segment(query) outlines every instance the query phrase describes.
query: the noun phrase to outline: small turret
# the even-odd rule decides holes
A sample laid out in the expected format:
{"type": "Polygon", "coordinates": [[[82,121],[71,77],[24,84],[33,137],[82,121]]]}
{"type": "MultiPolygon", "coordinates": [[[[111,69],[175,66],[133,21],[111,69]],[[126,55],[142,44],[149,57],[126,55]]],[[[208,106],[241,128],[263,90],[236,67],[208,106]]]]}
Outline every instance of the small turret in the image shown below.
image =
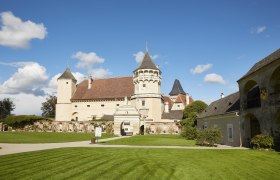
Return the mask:
{"type": "Polygon", "coordinates": [[[63,74],[57,79],[58,84],[57,95],[57,102],[60,103],[68,103],[72,102],[69,100],[71,99],[73,95],[76,90],[76,83],[77,81],[71,72],[69,68],[70,67],[67,67],[63,74]]]}

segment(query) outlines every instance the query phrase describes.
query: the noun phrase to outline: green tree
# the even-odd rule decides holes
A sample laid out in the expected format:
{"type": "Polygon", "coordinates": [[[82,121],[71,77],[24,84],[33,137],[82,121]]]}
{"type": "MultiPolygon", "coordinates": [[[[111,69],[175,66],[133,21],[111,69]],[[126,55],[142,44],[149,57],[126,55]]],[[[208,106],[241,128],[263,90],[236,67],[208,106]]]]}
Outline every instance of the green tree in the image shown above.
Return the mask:
{"type": "Polygon", "coordinates": [[[197,115],[207,108],[208,106],[207,104],[202,101],[198,100],[199,101],[196,101],[186,107],[183,112],[183,120],[179,123],[181,123],[182,129],[181,135],[187,139],[190,140],[196,139],[197,137],[197,128],[196,130],[197,115]]]}
{"type": "Polygon", "coordinates": [[[55,116],[56,109],[57,97],[55,96],[50,96],[46,98],[46,102],[43,102],[42,105],[41,109],[42,111],[42,116],[54,118],[55,116]]]}
{"type": "Polygon", "coordinates": [[[194,117],[198,115],[196,114],[198,114],[205,110],[208,106],[205,102],[198,100],[196,101],[195,101],[191,104],[187,106],[186,107],[183,112],[183,119],[189,118],[193,118],[194,117]]]}
{"type": "Polygon", "coordinates": [[[15,108],[15,106],[13,102],[10,98],[4,98],[4,99],[0,101],[0,118],[3,119],[1,118],[5,118],[10,115],[11,115],[11,113],[15,108]]]}

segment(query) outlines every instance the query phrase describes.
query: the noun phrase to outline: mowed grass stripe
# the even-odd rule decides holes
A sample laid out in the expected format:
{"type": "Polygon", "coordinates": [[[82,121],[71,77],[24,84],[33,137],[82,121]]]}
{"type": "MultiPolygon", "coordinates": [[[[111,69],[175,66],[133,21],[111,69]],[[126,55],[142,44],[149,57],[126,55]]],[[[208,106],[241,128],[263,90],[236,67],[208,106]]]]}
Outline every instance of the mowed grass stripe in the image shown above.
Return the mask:
{"type": "Polygon", "coordinates": [[[180,135],[168,134],[160,134],[158,135],[152,134],[148,135],[145,135],[133,136],[129,138],[118,139],[116,140],[104,142],[100,143],[103,144],[131,145],[136,145],[155,146],[196,146],[196,145],[195,141],[191,140],[187,140],[181,136],[180,135]]]}
{"type": "Polygon", "coordinates": [[[37,173],[40,173],[40,170],[43,170],[49,167],[51,168],[55,163],[55,166],[61,166],[63,167],[65,163],[67,163],[69,156],[75,156],[79,158],[78,152],[76,151],[71,152],[71,149],[69,153],[68,151],[67,154],[63,153],[63,152],[55,154],[45,153],[47,152],[43,151],[34,157],[29,155],[29,160],[28,158],[24,161],[20,159],[17,159],[21,161],[19,161],[14,164],[12,169],[7,170],[7,172],[2,174],[4,174],[17,173],[18,175],[24,177],[22,176],[27,175],[31,173],[34,175],[37,173]],[[37,171],[32,171],[33,168],[39,170],[37,171]],[[25,167],[28,167],[26,170],[25,167]],[[41,163],[44,162],[46,163],[41,163]]]}
{"type": "Polygon", "coordinates": [[[20,158],[18,161],[13,160],[14,164],[6,163],[8,159],[14,156],[19,157],[23,155],[9,155],[0,157],[6,162],[0,161],[1,170],[0,168],[1,179],[42,179],[46,178],[53,179],[143,179],[278,179],[280,166],[280,154],[275,152],[258,151],[248,150],[196,150],[174,149],[153,149],[109,148],[65,148],[61,149],[57,149],[26,153],[22,153],[26,156],[24,166],[15,168],[18,163],[22,163],[20,158]],[[51,159],[46,158],[51,156],[51,159]]]}
{"type": "MultiPolygon", "coordinates": [[[[94,133],[80,133],[68,132],[66,133],[62,132],[3,132],[5,133],[0,133],[0,143],[56,143],[67,142],[86,141],[90,141],[90,139],[94,137],[94,133]]],[[[103,133],[101,139],[105,138],[116,137],[112,134],[109,134],[103,133]]]]}

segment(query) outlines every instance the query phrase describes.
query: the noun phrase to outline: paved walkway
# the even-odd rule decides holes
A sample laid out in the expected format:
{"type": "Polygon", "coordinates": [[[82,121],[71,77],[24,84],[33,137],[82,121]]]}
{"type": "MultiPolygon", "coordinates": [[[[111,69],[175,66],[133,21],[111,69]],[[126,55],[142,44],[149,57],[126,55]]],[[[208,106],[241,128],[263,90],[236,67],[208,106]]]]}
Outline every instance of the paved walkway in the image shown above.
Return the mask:
{"type": "MultiPolygon", "coordinates": [[[[4,143],[0,143],[0,147],[2,147],[2,149],[0,149],[0,155],[4,155],[17,153],[35,151],[49,149],[51,149],[69,147],[84,147],[101,148],[105,148],[103,147],[110,148],[158,148],[179,149],[202,149],[223,150],[242,149],[246,149],[248,148],[240,147],[235,147],[220,145],[217,147],[213,147],[193,146],[142,146],[122,145],[110,145],[94,144],[90,144],[90,141],[79,141],[81,142],[76,142],[56,143],[51,143],[23,144],[16,144],[4,143]]],[[[100,139],[99,142],[103,142],[113,140],[124,138],[128,138],[131,136],[124,136],[120,137],[117,137],[104,139],[100,139]]]]}

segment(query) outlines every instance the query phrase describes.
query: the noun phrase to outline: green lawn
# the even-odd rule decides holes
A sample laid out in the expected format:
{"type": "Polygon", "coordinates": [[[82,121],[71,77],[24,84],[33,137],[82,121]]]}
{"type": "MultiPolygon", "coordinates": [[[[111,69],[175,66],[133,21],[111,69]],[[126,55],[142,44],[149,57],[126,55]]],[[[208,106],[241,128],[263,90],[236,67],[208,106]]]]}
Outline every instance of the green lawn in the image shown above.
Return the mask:
{"type": "Polygon", "coordinates": [[[195,146],[195,141],[187,140],[186,140],[182,137],[178,135],[162,134],[158,135],[146,135],[132,136],[134,137],[120,139],[106,142],[102,143],[103,144],[108,144],[129,145],[138,145],[157,146],[195,146]]]}
{"type": "Polygon", "coordinates": [[[61,149],[56,149],[33,152],[1,156],[0,169],[1,179],[234,179],[232,180],[241,179],[279,179],[280,159],[280,154],[275,152],[260,151],[254,150],[197,150],[175,149],[152,149],[130,148],[63,148],[61,149]]]}
{"type": "MultiPolygon", "coordinates": [[[[0,134],[0,143],[52,143],[65,142],[84,141],[89,140],[94,137],[94,133],[77,133],[49,132],[3,132],[1,133],[0,134]]],[[[102,138],[107,138],[112,137],[115,135],[109,134],[102,134],[102,138]]]]}

